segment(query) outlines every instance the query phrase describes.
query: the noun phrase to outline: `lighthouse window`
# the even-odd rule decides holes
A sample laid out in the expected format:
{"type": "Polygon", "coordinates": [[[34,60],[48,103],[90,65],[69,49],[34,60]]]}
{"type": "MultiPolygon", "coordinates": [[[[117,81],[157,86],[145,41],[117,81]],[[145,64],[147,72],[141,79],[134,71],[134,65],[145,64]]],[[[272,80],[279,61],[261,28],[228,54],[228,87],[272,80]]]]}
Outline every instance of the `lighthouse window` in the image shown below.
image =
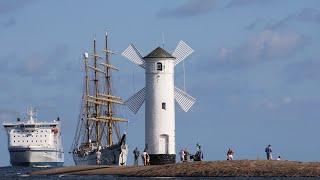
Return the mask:
{"type": "Polygon", "coordinates": [[[166,103],[164,101],[162,104],[162,109],[164,109],[165,111],[166,107],[166,103]]]}
{"type": "Polygon", "coordinates": [[[161,62],[157,62],[157,69],[158,71],[162,71],[162,63],[161,62]]]}

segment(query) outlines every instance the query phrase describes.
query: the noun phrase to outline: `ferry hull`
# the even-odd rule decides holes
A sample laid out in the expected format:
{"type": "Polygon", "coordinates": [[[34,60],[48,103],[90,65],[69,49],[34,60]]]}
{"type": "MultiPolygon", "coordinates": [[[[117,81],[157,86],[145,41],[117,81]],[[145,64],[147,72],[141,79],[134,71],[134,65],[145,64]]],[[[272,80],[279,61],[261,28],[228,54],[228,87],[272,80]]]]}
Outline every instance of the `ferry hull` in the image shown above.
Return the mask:
{"type": "Polygon", "coordinates": [[[16,149],[9,149],[10,157],[10,162],[12,166],[46,166],[50,167],[63,166],[64,158],[64,154],[62,151],[52,150],[43,150],[39,149],[35,150],[26,148],[18,149],[14,148],[16,149]]]}
{"type": "MultiPolygon", "coordinates": [[[[101,154],[101,165],[109,165],[122,166],[126,165],[127,161],[128,147],[126,144],[121,145],[117,144],[110,147],[105,148],[100,150],[101,154]]],[[[97,165],[96,152],[97,151],[93,151],[93,152],[84,155],[78,154],[73,154],[73,158],[75,163],[75,165],[97,165]]]]}

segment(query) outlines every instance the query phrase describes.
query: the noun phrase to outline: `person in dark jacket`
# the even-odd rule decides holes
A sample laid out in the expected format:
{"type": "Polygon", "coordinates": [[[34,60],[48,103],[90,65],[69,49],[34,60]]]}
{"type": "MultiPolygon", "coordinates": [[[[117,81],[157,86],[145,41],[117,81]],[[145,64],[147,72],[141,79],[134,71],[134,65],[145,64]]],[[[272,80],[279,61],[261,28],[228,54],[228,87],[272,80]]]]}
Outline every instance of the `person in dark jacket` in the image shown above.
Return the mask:
{"type": "Polygon", "coordinates": [[[136,166],[140,165],[138,163],[138,159],[140,155],[140,153],[137,147],[136,147],[133,152],[134,156],[134,165],[136,166]]]}
{"type": "Polygon", "coordinates": [[[194,159],[192,160],[197,161],[202,161],[203,159],[203,153],[201,149],[201,145],[200,147],[199,143],[196,144],[198,150],[197,151],[195,155],[194,154],[194,159]]]}
{"type": "Polygon", "coordinates": [[[270,143],[265,149],[266,157],[267,155],[267,160],[272,160],[272,149],[270,143]]]}

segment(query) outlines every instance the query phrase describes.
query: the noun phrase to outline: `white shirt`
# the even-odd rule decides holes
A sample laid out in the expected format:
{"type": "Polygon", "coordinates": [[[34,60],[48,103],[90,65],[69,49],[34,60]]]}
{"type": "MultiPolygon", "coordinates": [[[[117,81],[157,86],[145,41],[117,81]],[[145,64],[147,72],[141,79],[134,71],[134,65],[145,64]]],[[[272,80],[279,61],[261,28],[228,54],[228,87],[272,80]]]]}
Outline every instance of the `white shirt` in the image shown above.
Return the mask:
{"type": "Polygon", "coordinates": [[[99,151],[97,151],[96,154],[97,159],[100,159],[101,157],[101,152],[99,151]]]}

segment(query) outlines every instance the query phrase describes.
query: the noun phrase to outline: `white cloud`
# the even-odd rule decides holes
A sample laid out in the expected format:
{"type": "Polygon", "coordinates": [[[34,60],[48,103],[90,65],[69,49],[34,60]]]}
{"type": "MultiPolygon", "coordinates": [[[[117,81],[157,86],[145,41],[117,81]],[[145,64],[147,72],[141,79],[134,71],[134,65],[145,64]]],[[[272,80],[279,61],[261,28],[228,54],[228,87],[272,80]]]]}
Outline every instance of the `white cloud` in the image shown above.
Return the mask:
{"type": "Polygon", "coordinates": [[[229,48],[225,48],[223,47],[219,49],[218,55],[220,59],[224,59],[231,56],[229,55],[232,55],[233,51],[233,50],[229,48]]]}
{"type": "Polygon", "coordinates": [[[316,9],[310,8],[305,8],[300,11],[294,14],[292,14],[281,20],[275,23],[269,27],[267,28],[274,29],[279,29],[285,27],[286,27],[294,22],[300,22],[305,23],[307,22],[320,23],[320,11],[316,9]]]}
{"type": "Polygon", "coordinates": [[[207,13],[213,9],[215,4],[215,0],[200,0],[202,1],[196,0],[189,0],[180,6],[170,9],[164,9],[158,13],[158,17],[177,17],[177,18],[194,16],[202,14],[207,13]]]}
{"type": "Polygon", "coordinates": [[[266,3],[270,3],[274,0],[232,0],[228,3],[227,7],[229,8],[232,7],[242,7],[254,5],[265,5],[266,3]]]}
{"type": "Polygon", "coordinates": [[[295,52],[300,46],[300,45],[304,43],[304,40],[302,36],[296,33],[279,33],[274,31],[268,30],[264,30],[266,31],[261,32],[258,36],[251,39],[246,46],[246,51],[247,49],[249,57],[251,56],[255,58],[265,58],[263,57],[270,58],[285,57],[289,56],[295,52]]]}
{"type": "Polygon", "coordinates": [[[288,104],[292,103],[293,99],[290,97],[286,96],[285,98],[284,96],[282,100],[284,104],[288,104]]]}
{"type": "Polygon", "coordinates": [[[219,53],[219,57],[226,59],[236,58],[234,60],[240,61],[238,60],[246,61],[265,60],[269,60],[281,58],[286,58],[292,56],[306,45],[307,41],[305,37],[297,33],[293,32],[279,32],[271,30],[265,30],[250,38],[242,46],[233,49],[229,48],[220,48],[219,53]]]}

